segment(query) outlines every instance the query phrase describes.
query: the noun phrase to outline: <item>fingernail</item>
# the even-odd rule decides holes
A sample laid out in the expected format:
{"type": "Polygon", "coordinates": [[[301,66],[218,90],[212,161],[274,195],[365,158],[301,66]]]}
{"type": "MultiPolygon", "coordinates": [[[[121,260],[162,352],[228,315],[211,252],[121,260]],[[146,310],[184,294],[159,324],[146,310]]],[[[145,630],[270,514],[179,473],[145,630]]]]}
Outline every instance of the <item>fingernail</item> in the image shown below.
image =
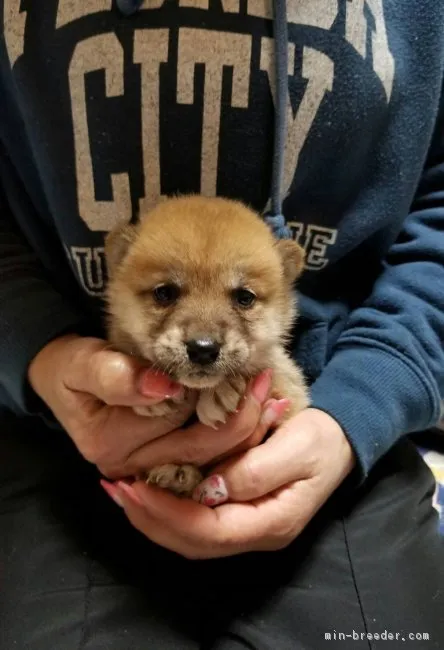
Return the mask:
{"type": "Polygon", "coordinates": [[[100,479],[100,484],[105,491],[111,498],[119,507],[123,508],[123,504],[118,494],[118,491],[114,484],[108,482],[102,479],[101,481],[100,479]]]}
{"type": "Polygon", "coordinates": [[[173,398],[178,398],[182,396],[184,392],[184,387],[162,374],[156,374],[151,371],[146,371],[141,373],[138,389],[141,394],[147,397],[161,397],[166,399],[173,398]]]}
{"type": "Polygon", "coordinates": [[[264,402],[269,392],[271,384],[272,376],[272,369],[267,369],[258,376],[254,381],[251,388],[251,392],[256,399],[260,403],[264,402]]]}
{"type": "Polygon", "coordinates": [[[209,507],[213,507],[225,503],[228,499],[228,491],[223,477],[219,475],[212,475],[200,483],[195,490],[193,494],[193,500],[209,507]]]}
{"type": "Polygon", "coordinates": [[[271,400],[269,405],[265,409],[261,417],[261,425],[267,429],[274,424],[278,423],[285,413],[289,408],[291,404],[291,400],[285,398],[278,400],[271,400]]]}
{"type": "Polygon", "coordinates": [[[117,486],[118,490],[129,498],[135,505],[140,506],[144,505],[140,498],[131,485],[122,481],[118,481],[117,486]]]}

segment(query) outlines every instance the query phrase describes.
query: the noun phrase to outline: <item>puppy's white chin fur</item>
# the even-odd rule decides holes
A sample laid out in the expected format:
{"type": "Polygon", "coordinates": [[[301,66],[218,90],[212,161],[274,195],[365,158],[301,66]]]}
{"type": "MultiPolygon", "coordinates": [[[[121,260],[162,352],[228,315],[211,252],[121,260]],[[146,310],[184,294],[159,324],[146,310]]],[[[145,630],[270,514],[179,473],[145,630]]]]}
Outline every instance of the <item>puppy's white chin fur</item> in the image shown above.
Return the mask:
{"type": "Polygon", "coordinates": [[[200,376],[188,376],[190,375],[180,376],[180,374],[177,378],[177,382],[188,388],[193,389],[202,389],[213,388],[220,384],[224,380],[224,376],[220,375],[211,375],[199,377],[200,376]]]}

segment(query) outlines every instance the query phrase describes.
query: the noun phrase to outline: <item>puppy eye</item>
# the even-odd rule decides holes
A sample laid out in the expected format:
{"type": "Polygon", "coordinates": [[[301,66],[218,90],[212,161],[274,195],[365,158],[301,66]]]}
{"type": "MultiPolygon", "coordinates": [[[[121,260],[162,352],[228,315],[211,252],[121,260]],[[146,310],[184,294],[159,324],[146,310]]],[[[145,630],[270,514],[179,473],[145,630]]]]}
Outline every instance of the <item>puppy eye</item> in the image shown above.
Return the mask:
{"type": "Polygon", "coordinates": [[[245,288],[238,288],[233,291],[232,295],[235,302],[240,306],[244,308],[249,308],[255,303],[256,299],[256,295],[251,291],[245,288]]]}
{"type": "Polygon", "coordinates": [[[165,306],[171,305],[172,303],[176,302],[180,294],[180,290],[178,286],[174,284],[162,284],[155,287],[153,291],[153,295],[155,299],[160,305],[165,306]]]}

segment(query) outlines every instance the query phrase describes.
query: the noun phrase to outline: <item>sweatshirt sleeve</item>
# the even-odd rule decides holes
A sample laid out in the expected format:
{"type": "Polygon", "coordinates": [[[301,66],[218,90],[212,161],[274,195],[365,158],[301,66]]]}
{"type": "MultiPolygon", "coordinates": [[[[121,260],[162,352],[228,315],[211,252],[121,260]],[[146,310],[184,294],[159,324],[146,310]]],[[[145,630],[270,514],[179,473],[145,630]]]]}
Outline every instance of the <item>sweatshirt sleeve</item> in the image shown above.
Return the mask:
{"type": "Polygon", "coordinates": [[[29,386],[27,379],[27,369],[32,359],[50,340],[69,331],[76,331],[81,320],[77,310],[51,286],[40,263],[8,212],[7,207],[0,197],[0,406],[5,405],[20,413],[40,412],[39,403],[29,386]]]}
{"type": "Polygon", "coordinates": [[[328,413],[341,425],[357,456],[362,475],[366,475],[375,463],[402,435],[427,429],[439,420],[444,389],[444,120],[441,116],[423,176],[410,212],[405,221],[402,231],[385,258],[382,272],[374,285],[372,293],[363,305],[353,311],[328,363],[312,387],[312,406],[328,413]]]}

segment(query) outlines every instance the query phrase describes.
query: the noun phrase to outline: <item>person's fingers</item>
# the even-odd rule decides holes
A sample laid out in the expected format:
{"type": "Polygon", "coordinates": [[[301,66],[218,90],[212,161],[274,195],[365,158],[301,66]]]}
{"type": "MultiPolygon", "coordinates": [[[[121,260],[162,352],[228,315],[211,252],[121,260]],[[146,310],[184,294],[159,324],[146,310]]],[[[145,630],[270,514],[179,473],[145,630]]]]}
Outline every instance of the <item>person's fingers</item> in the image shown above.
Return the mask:
{"type": "Polygon", "coordinates": [[[151,516],[144,506],[135,492],[132,486],[128,486],[124,489],[121,488],[117,490],[115,495],[113,496],[110,491],[106,490],[115,501],[119,505],[123,508],[128,519],[131,525],[153,542],[171,551],[190,559],[195,557],[193,545],[180,533],[176,536],[175,531],[171,531],[169,527],[161,522],[158,518],[151,516]]]}
{"type": "Polygon", "coordinates": [[[263,444],[249,450],[215,468],[210,476],[203,481],[196,489],[193,498],[201,503],[213,505],[216,498],[216,504],[229,499],[237,502],[254,500],[270,493],[293,481],[310,478],[315,471],[318,455],[314,438],[310,435],[305,435],[303,431],[291,430],[291,422],[282,426],[286,428],[286,435],[273,435],[263,444]],[[221,497],[215,496],[215,490],[221,497]]]}
{"type": "Polygon", "coordinates": [[[195,408],[195,399],[192,395],[189,400],[180,404],[167,416],[147,418],[136,414],[132,409],[125,407],[111,407],[103,406],[95,411],[84,427],[84,434],[77,432],[77,442],[84,457],[90,462],[96,464],[104,475],[111,478],[133,475],[148,469],[142,456],[138,457],[137,450],[151,444],[156,438],[161,437],[180,427],[189,419],[195,408]]]}
{"type": "Polygon", "coordinates": [[[264,403],[261,417],[259,425],[251,435],[233,448],[228,450],[224,453],[212,460],[212,465],[217,465],[226,459],[234,456],[248,449],[255,447],[260,444],[270,431],[279,423],[291,404],[290,400],[286,398],[278,400],[271,398],[264,403]]]}
{"type": "Polygon", "coordinates": [[[270,522],[253,504],[230,504],[214,510],[204,507],[189,500],[179,500],[167,491],[148,487],[139,483],[131,486],[118,482],[116,494],[132,524],[156,543],[191,559],[204,559],[210,557],[221,557],[255,549],[256,544],[268,534],[270,522]]]}
{"type": "Polygon", "coordinates": [[[200,559],[222,557],[246,552],[276,550],[287,546],[304,527],[319,507],[315,492],[307,481],[302,481],[292,488],[284,489],[275,497],[265,498],[249,503],[229,503],[214,509],[207,508],[189,500],[179,499],[166,491],[150,487],[138,482],[131,485],[118,483],[109,493],[116,502],[123,506],[131,523],[153,541],[190,559],[200,559]]]}
{"type": "Polygon", "coordinates": [[[315,409],[307,409],[277,430],[266,443],[245,453],[225,471],[230,496],[235,493],[240,501],[250,492],[248,502],[226,503],[213,509],[191,500],[179,499],[167,491],[154,488],[139,481],[131,485],[119,483],[115,486],[105,488],[112,498],[122,506],[133,525],[153,541],[191,559],[227,556],[250,551],[276,550],[287,546],[303,529],[351,470],[353,466],[352,452],[341,428],[331,417],[315,409]],[[261,469],[260,480],[251,482],[251,473],[242,466],[242,459],[254,454],[257,468],[261,469]],[[264,492],[264,484],[268,493],[256,499],[253,495],[264,492]],[[239,470],[236,476],[230,476],[230,471],[239,470]],[[251,484],[259,486],[258,490],[251,490],[251,484]],[[278,474],[279,480],[273,479],[278,474]]]}
{"type": "Polygon", "coordinates": [[[259,426],[264,430],[269,428],[267,421],[260,425],[263,404],[267,401],[271,384],[271,371],[263,371],[250,385],[238,411],[216,430],[197,422],[186,429],[179,429],[162,438],[158,438],[145,447],[138,450],[128,459],[128,464],[133,463],[138,466],[153,467],[167,463],[192,464],[202,467],[252,435],[259,426]]]}
{"type": "Polygon", "coordinates": [[[91,339],[90,345],[80,346],[65,373],[65,386],[72,390],[91,394],[108,405],[131,406],[142,406],[162,401],[167,398],[172,397],[179,399],[184,395],[184,388],[166,376],[143,367],[136,359],[118,352],[107,349],[106,344],[98,340],[91,339]]]}
{"type": "Polygon", "coordinates": [[[119,488],[113,483],[101,479],[100,484],[105,491],[110,497],[119,507],[123,508],[123,503],[121,498],[119,494],[119,488]]]}

